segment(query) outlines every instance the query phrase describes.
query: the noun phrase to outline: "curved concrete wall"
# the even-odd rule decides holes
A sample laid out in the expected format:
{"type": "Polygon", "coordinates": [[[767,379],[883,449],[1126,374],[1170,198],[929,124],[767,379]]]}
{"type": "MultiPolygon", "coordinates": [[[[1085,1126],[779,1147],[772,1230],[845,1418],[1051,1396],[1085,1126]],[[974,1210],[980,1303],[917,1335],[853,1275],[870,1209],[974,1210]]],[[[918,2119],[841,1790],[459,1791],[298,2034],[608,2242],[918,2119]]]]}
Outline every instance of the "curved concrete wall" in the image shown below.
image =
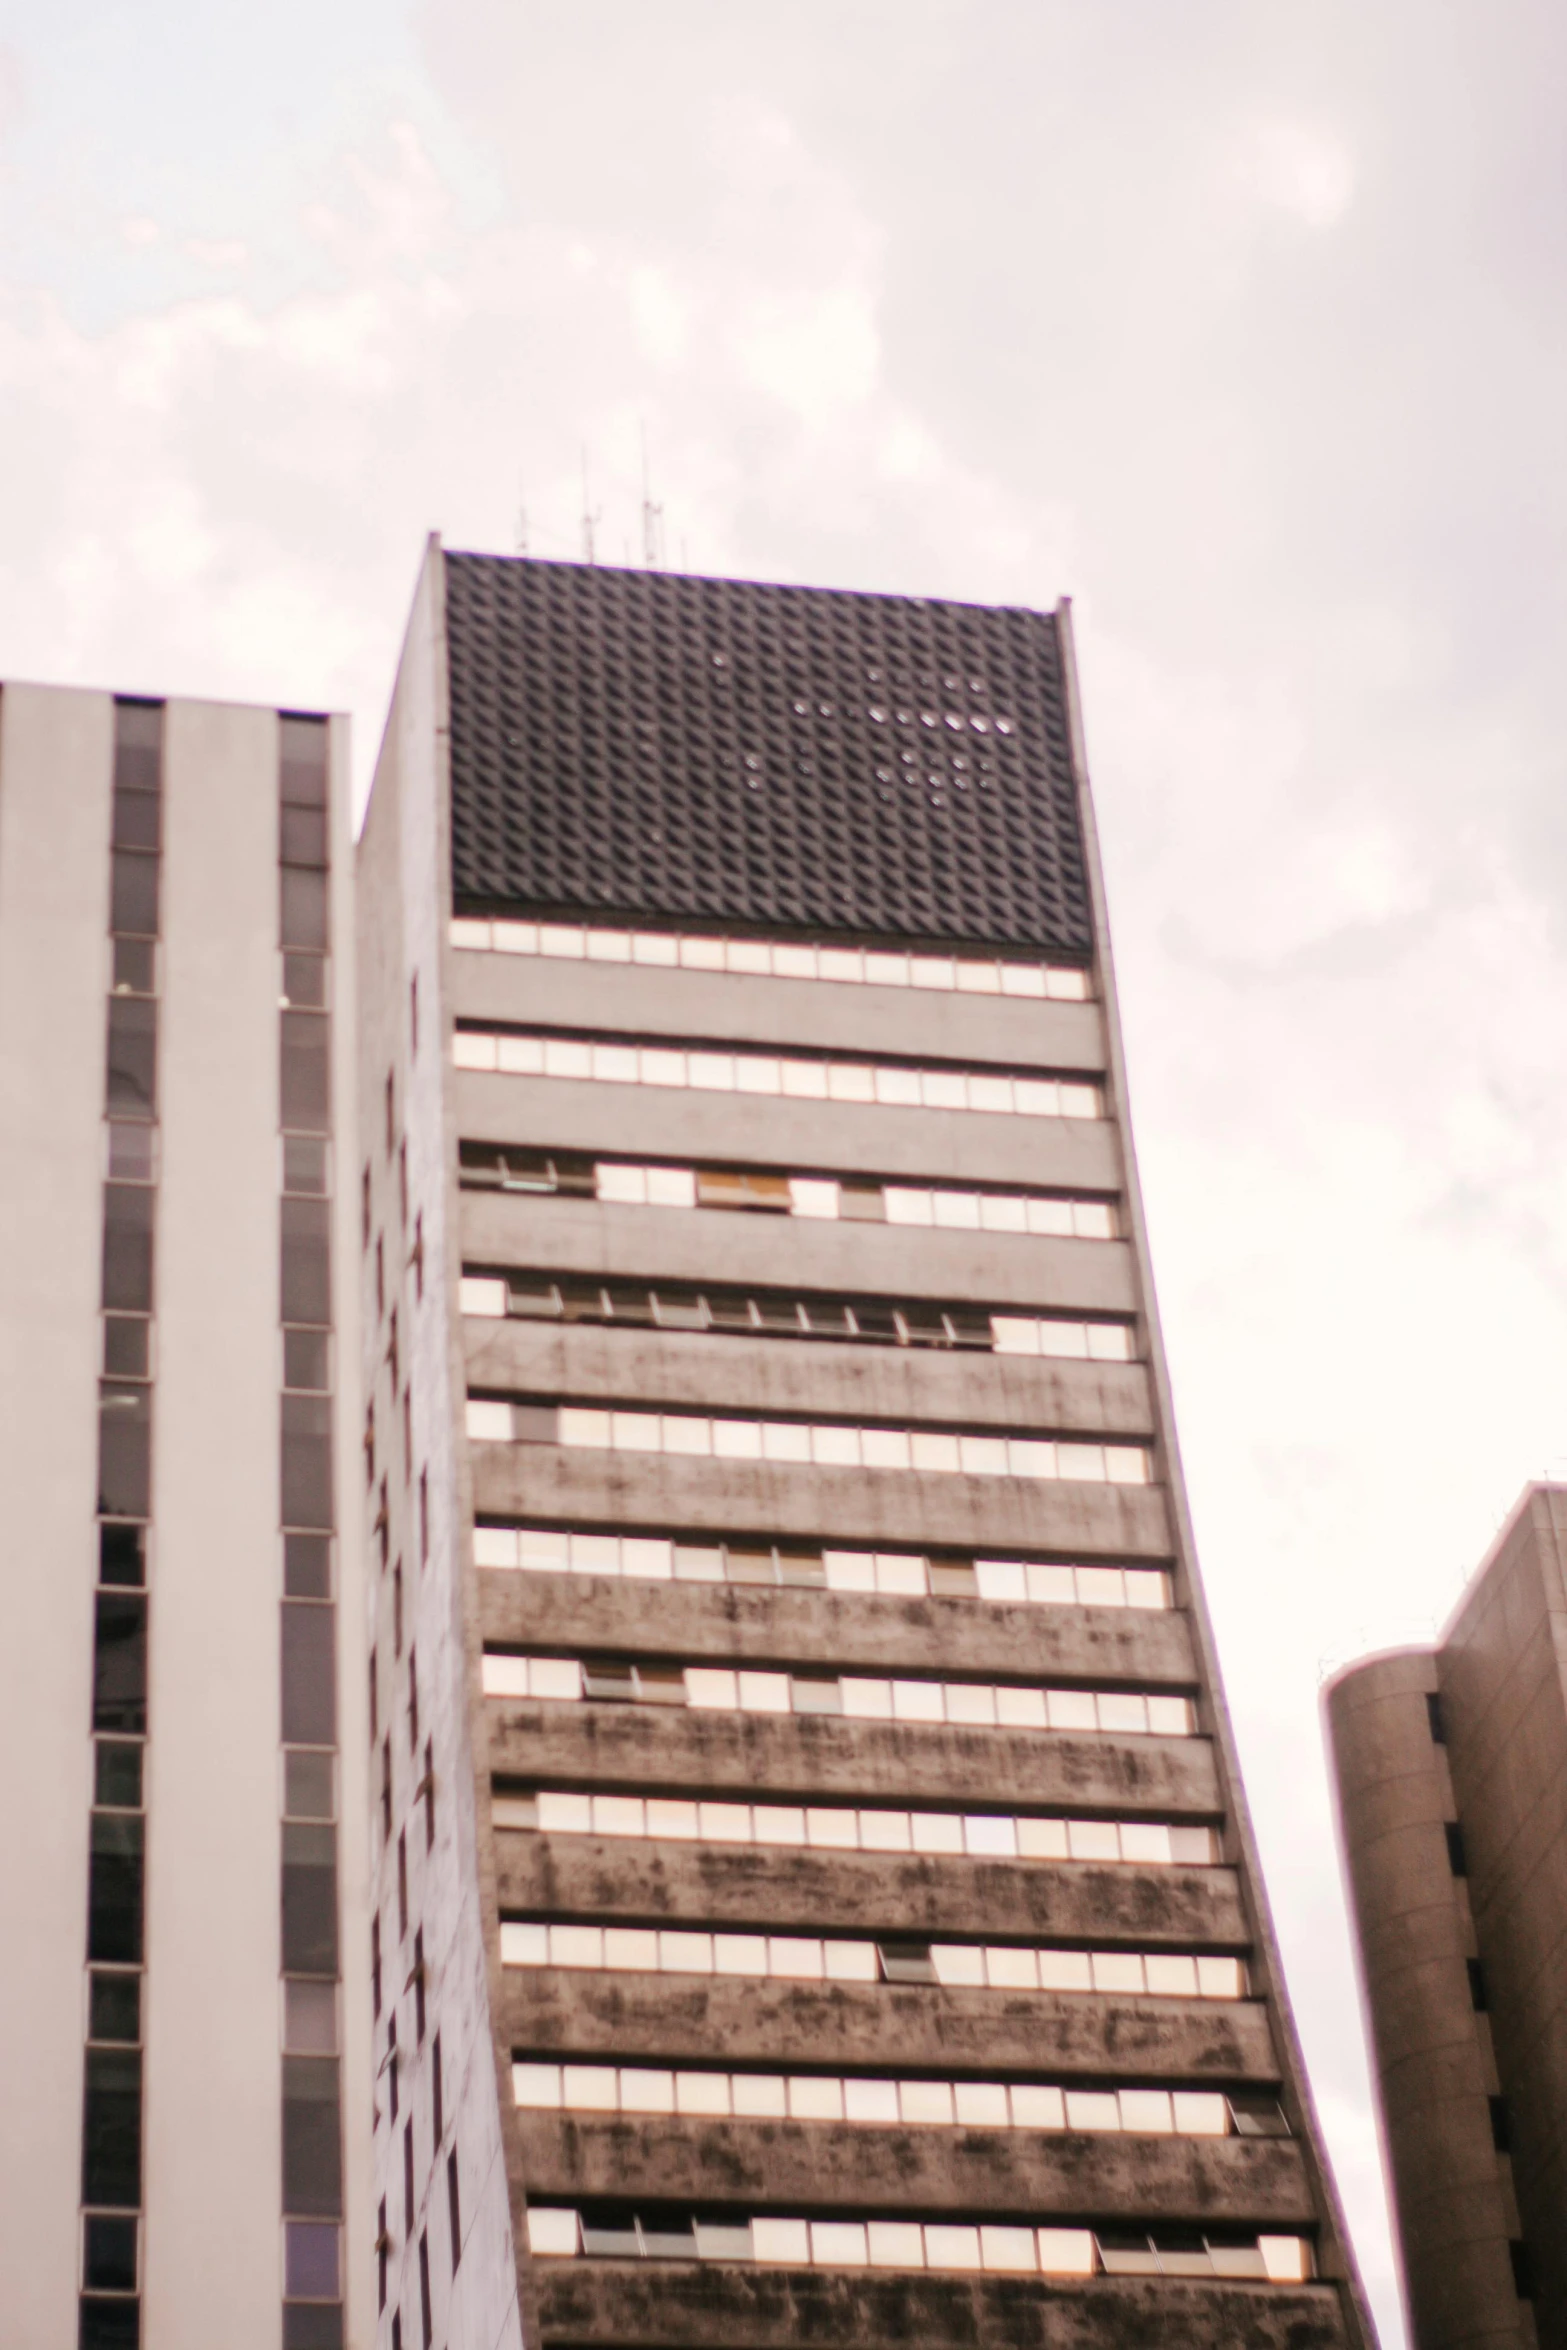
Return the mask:
{"type": "Polygon", "coordinates": [[[1427,1697],[1438,1690],[1435,1652],[1411,1649],[1375,1657],[1338,1675],[1325,1692],[1324,1706],[1339,1803],[1343,1859],[1355,1918],[1388,2165],[1404,2262],[1412,2340],[1418,2350],[1517,2350],[1536,2341],[1532,2318],[1516,2293],[1508,2242],[1519,2233],[1507,2164],[1494,2147],[1489,2099],[1497,2087],[1487,2025],[1474,2009],[1467,1963],[1475,1948],[1465,1885],[1452,1871],[1444,1827],[1455,1815],[1445,1749],[1433,1736],[1427,1697]]]}

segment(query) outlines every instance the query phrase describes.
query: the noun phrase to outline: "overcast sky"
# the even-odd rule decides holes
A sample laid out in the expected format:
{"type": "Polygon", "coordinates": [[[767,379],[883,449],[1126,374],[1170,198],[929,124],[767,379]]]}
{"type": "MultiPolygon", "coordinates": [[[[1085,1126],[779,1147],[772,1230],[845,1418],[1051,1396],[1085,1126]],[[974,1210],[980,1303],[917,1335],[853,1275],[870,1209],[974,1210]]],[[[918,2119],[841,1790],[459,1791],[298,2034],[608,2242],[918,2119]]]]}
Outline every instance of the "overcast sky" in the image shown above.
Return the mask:
{"type": "Polygon", "coordinates": [[[1441,1617],[1525,1480],[1567,1456],[1567,1223],[1563,1211],[1567,804],[1562,788],[1565,13],[1543,1],[969,0],[273,0],[265,11],[211,0],[0,0],[0,674],[352,709],[367,773],[423,536],[508,552],[579,553],[584,450],[605,560],[639,554],[642,428],[673,562],[694,570],[1076,608],[1145,1183],[1199,1540],[1308,2057],[1388,2349],[1400,2339],[1321,1756],[1318,1667],[1441,1617]]]}

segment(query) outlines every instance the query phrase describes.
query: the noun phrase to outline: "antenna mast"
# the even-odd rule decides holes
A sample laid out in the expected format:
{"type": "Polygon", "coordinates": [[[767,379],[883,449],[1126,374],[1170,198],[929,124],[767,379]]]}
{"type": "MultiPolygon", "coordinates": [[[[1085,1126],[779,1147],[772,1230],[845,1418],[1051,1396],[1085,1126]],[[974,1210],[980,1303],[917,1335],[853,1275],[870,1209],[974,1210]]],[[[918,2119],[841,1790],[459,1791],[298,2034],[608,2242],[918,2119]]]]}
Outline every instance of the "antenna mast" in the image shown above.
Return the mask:
{"type": "Polygon", "coordinates": [[[582,514],[582,546],[583,560],[590,565],[596,564],[596,528],[602,517],[602,511],[593,507],[591,502],[587,451],[584,445],[582,456],[583,509],[582,514]]]}
{"type": "Polygon", "coordinates": [[[664,564],[664,506],[651,498],[647,435],[645,421],[641,424],[643,561],[646,568],[662,568],[664,564]]]}

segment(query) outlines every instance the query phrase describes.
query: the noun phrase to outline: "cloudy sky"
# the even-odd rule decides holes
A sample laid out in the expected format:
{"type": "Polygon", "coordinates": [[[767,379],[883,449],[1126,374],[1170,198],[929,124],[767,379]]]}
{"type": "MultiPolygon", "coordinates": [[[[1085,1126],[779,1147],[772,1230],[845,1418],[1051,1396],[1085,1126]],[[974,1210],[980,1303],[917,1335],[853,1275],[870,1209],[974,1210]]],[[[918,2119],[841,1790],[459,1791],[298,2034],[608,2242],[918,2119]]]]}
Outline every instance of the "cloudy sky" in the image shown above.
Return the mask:
{"type": "Polygon", "coordinates": [[[696,570],[1076,608],[1149,1208],[1199,1536],[1307,2051],[1387,2344],[1400,2340],[1321,1760],[1320,1665],[1440,1618],[1525,1480],[1567,1457],[1567,1221],[1563,1209],[1567,828],[1561,701],[1567,16],[1544,0],[837,0],[271,1],[0,0],[0,674],[351,708],[367,772],[423,534],[496,551],[580,552],[584,462],[604,560],[639,554],[643,431],[672,561],[696,570]]]}

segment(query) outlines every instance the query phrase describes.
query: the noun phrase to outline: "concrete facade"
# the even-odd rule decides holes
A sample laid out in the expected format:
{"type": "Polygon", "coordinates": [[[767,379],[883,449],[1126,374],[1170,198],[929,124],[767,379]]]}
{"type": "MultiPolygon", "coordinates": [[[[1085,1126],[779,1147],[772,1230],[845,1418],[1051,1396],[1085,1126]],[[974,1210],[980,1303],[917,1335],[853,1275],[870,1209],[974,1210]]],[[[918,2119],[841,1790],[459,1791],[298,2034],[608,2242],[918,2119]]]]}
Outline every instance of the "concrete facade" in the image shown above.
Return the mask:
{"type": "MultiPolygon", "coordinates": [[[[129,2206],[133,2289],[83,2304],[84,2043],[100,2038],[88,1993],[89,1820],[94,1821],[95,1586],[99,1578],[98,1415],[105,1351],[106,1010],[116,983],[109,900],[117,706],[111,694],[7,684],[0,692],[0,1198],[18,1246],[4,1275],[4,1439],[17,1546],[0,1728],[17,1802],[3,1832],[9,1916],[6,2122],[0,2125],[0,2240],[7,2339],[28,2347],[111,2339],[188,2350],[220,2338],[238,2350],[277,2350],[287,2282],[281,2193],[284,2036],[280,1949],[282,1854],[279,1199],[280,1189],[279,713],[173,700],[161,712],[161,886],[155,947],[156,1073],[150,1334],[151,1494],[146,1573],[146,1731],[116,1741],[137,1748],[146,1878],[139,1984],[139,2203],[129,2206]]],[[[362,1948],[365,1927],[362,1673],[344,1669],[336,1694],[338,1934],[343,1948],[362,1948]]],[[[358,1370],[350,1357],[337,1382],[339,1614],[358,1618],[362,1561],[352,1472],[358,1370]]],[[[361,2145],[346,2147],[338,2340],[364,2342],[368,2180],[361,2145]]],[[[351,934],[346,727],[326,728],[334,930],[351,934]]],[[[335,1993],[342,2104],[360,2110],[369,2098],[369,2017],[357,1973],[335,1993]]],[[[352,1119],[351,1015],[327,983],[336,1111],[352,1119]]],[[[333,1319],[341,1332],[357,1311],[356,1266],[339,1241],[333,1319]]]]}
{"type": "MultiPolygon", "coordinates": [[[[455,904],[450,891],[453,775],[479,756],[447,701],[446,558],[430,547],[359,854],[367,1386],[376,1385],[369,1486],[387,1521],[369,1546],[380,1729],[392,1752],[376,1833],[382,1966],[376,2188],[388,2211],[382,2345],[421,2341],[426,2290],[435,2345],[843,2342],[1364,2344],[1369,2330],[1315,2131],[1269,1931],[1191,1547],[1137,1198],[1079,734],[1072,753],[1099,939],[1087,1002],[1023,1001],[488,952],[452,917],[537,914],[528,903],[455,904]],[[1211,2087],[1279,2114],[1273,2134],[1212,2137],[900,2127],[519,2109],[513,2062],[593,2063],[1211,2087]],[[1248,1996],[1232,2001],[690,1977],[507,1960],[502,1926],[551,1922],[1226,1955],[1245,1961],[1248,1996]],[[1136,1360],[1101,1363],[524,1319],[463,1319],[463,1272],[726,1284],[992,1310],[1124,1317],[1136,1360]],[[485,1697],[485,1656],[888,1675],[1183,1696],[1194,1705],[1195,1735],[1110,1735],[485,1697]],[[1054,1482],[606,1452],[468,1438],[464,1397],[1119,1440],[1148,1447],[1149,1483],[1054,1482]],[[1095,1074],[1108,1115],[1030,1119],[489,1074],[452,1066],[459,1026],[1095,1074]],[[1208,1865],[1033,1863],[866,1850],[768,1849],[519,1827],[494,1798],[531,1789],[1127,1821],[1216,1834],[1208,1865]],[[462,1145],[1114,1199],[1121,1238],[1091,1241],[617,1205],[465,1183],[462,1145]],[[1141,1610],[492,1569],[475,1564],[475,1528],[539,1527],[587,1535],[1159,1567],[1175,1604],[1141,1610]],[[928,2228],[1022,2221],[1095,2240],[1093,2277],[852,2274],[748,2264],[736,2253],[658,2262],[534,2250],[567,2211],[621,2211],[918,2220],[928,2228]],[[415,1647],[421,1720],[432,1738],[438,1826],[426,1858],[421,1774],[405,1731],[415,1647]],[[453,2153],[478,2236],[453,2269],[437,2213],[453,2153]],[[446,2100],[438,2131],[426,2086],[439,2030],[446,2100]],[[424,2042],[404,1980],[422,1935],[424,2042]],[[412,1490],[428,1495],[428,1554],[416,1572],[412,1490]],[[403,1370],[412,1386],[413,1455],[400,1455],[403,1370]],[[1240,2286],[1209,2266],[1211,2240],[1252,2278],[1240,2286]],[[412,1225],[423,1235],[423,1291],[405,1272],[412,1225]],[[395,2047],[403,2101],[394,2125],[383,2083],[395,2047]]],[[[550,660],[523,642],[505,653],[546,697],[550,660]]]]}
{"type": "Polygon", "coordinates": [[[1350,1667],[1327,1688],[1325,1707],[1383,2130],[1414,2336],[1424,2349],[1557,2341],[1567,2323],[1562,2113],[1567,2110],[1567,2006],[1559,1959],[1567,1931],[1567,1583],[1567,1493],[1544,1485],[1528,1490],[1433,1648],[1401,1651],[1350,1667]]]}

